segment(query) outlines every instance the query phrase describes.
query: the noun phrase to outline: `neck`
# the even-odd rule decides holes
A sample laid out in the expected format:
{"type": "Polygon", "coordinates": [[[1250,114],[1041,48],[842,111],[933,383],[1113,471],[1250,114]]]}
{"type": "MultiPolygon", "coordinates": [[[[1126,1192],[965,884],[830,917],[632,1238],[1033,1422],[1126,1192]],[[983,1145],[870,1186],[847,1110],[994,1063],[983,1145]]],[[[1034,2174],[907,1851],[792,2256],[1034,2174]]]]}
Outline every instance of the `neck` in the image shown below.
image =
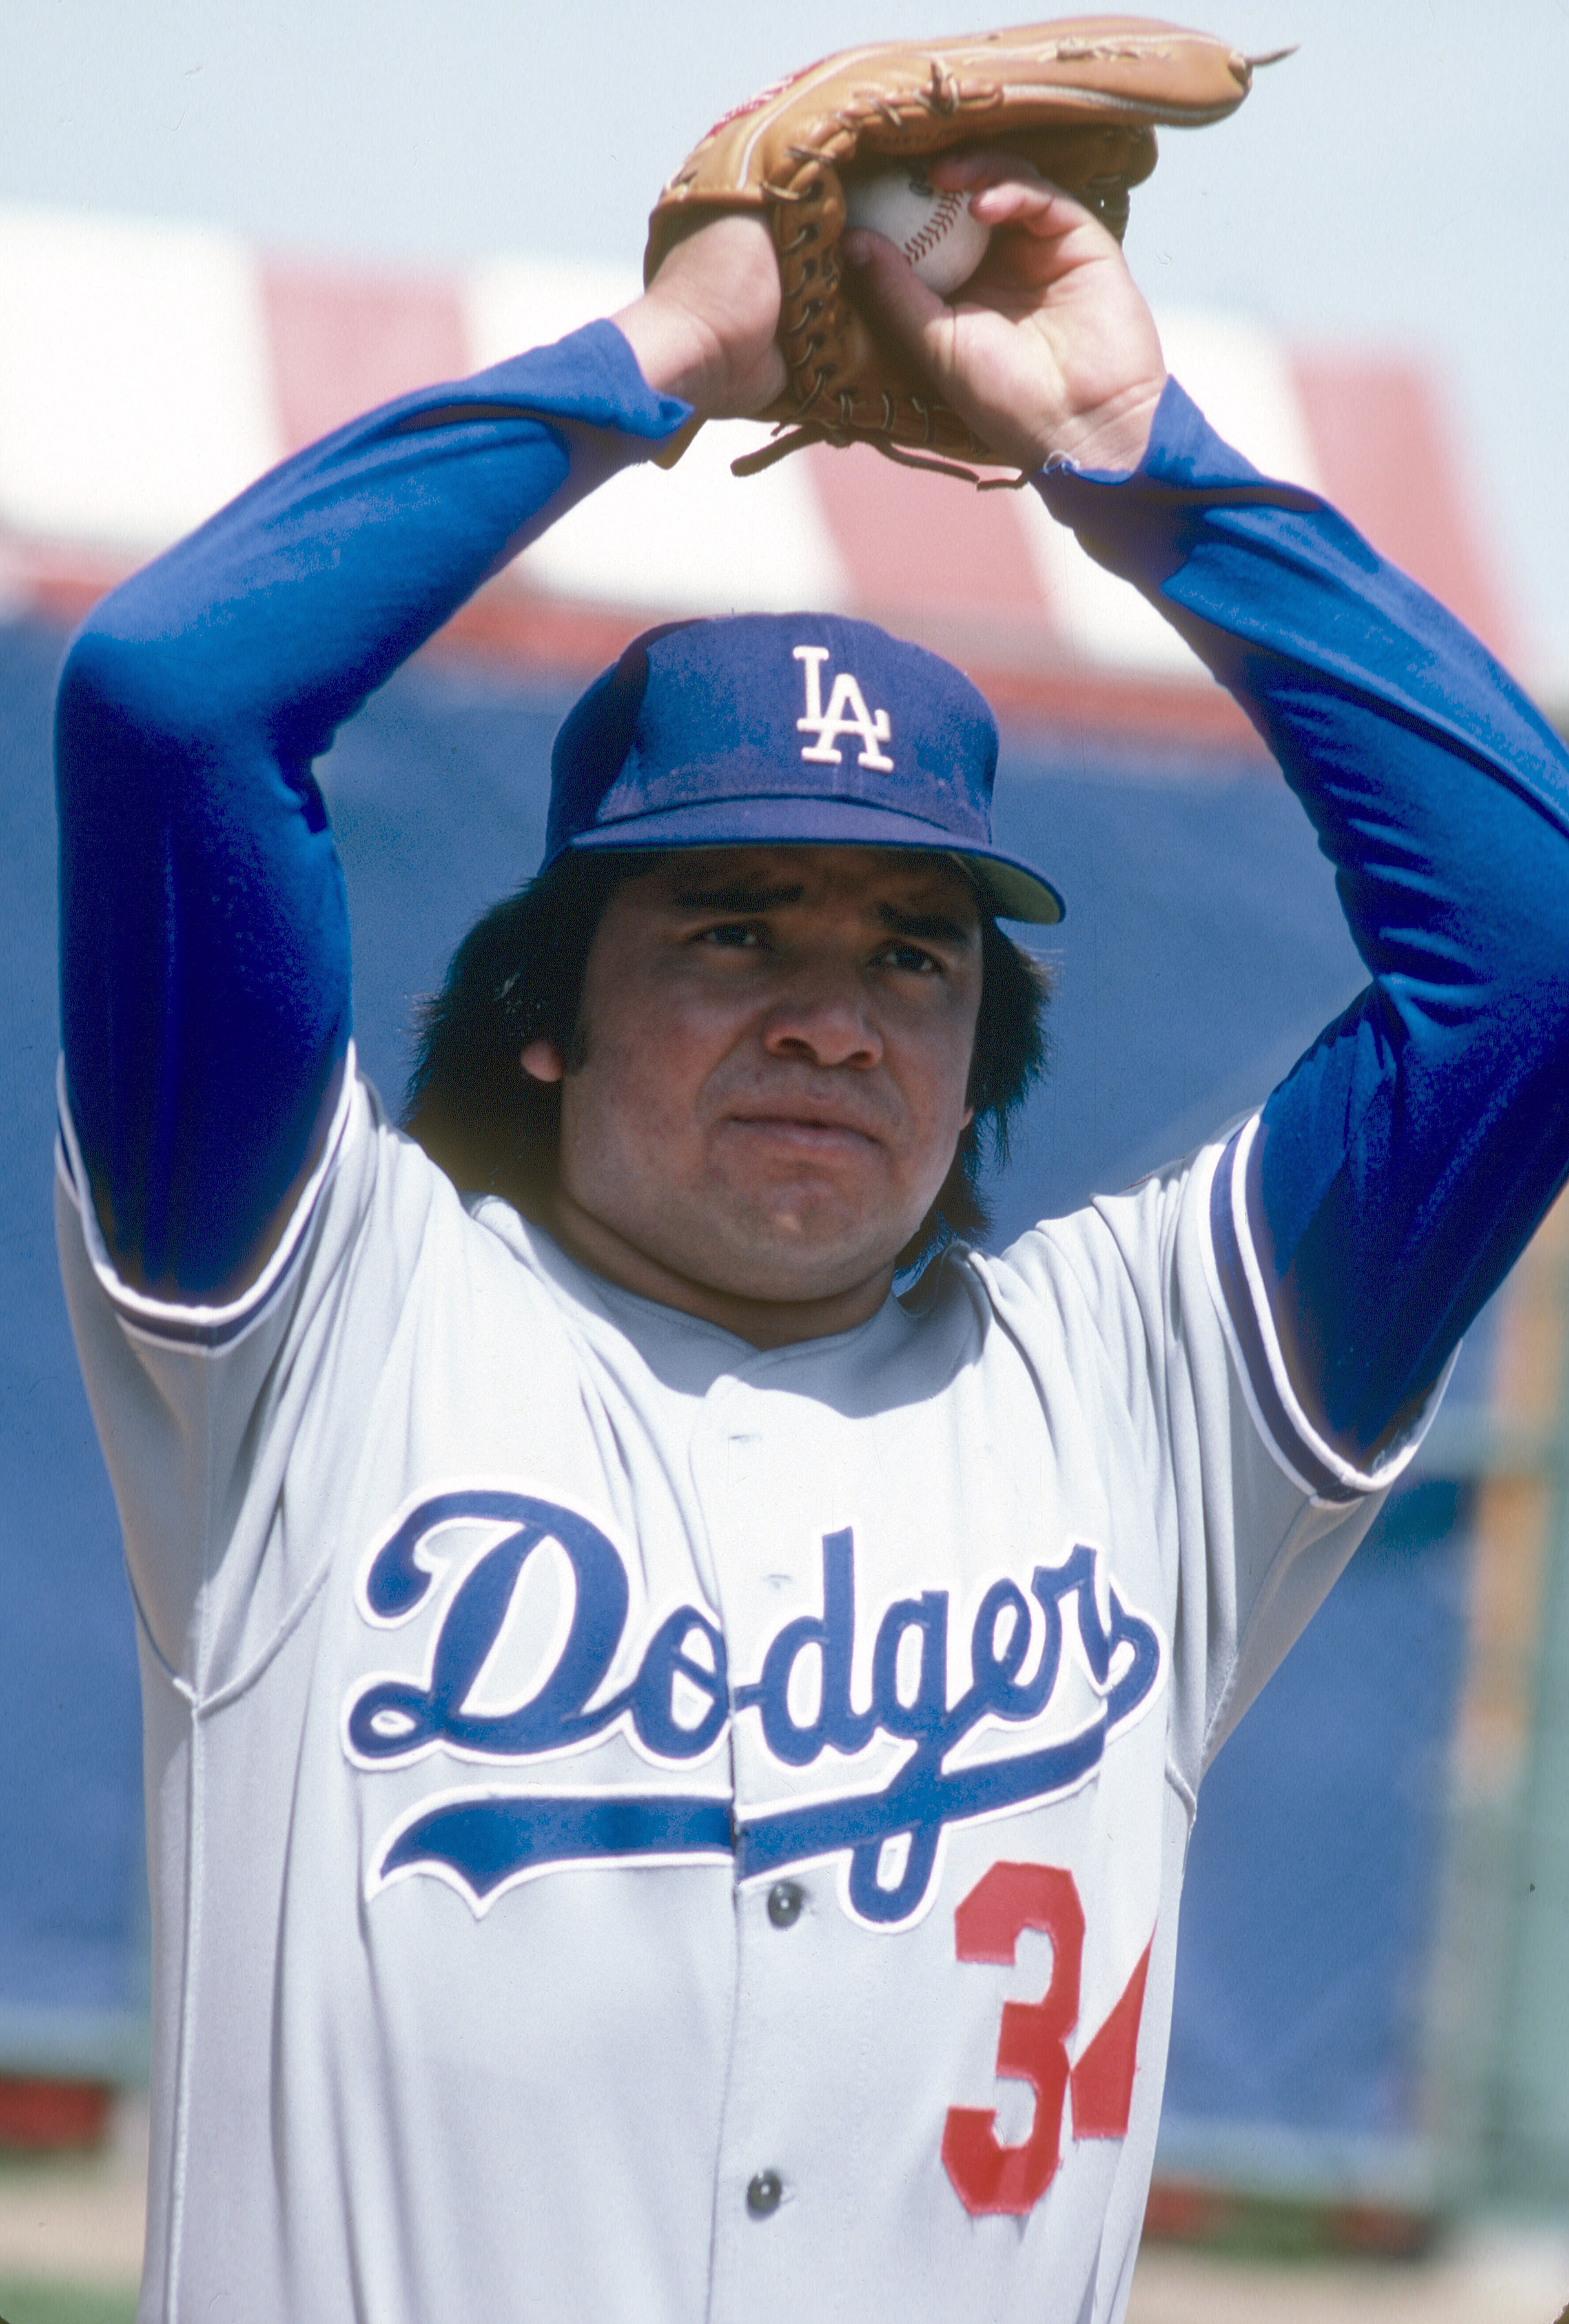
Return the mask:
{"type": "Polygon", "coordinates": [[[800,1298],[768,1298],[732,1291],[668,1266],[573,1202],[557,1187],[546,1203],[533,1206],[540,1222],[574,1259],[590,1271],[638,1296],[712,1323],[761,1351],[830,1336],[855,1328],[878,1312],[891,1290],[894,1270],[891,1262],[851,1285],[817,1296],[800,1298]]]}

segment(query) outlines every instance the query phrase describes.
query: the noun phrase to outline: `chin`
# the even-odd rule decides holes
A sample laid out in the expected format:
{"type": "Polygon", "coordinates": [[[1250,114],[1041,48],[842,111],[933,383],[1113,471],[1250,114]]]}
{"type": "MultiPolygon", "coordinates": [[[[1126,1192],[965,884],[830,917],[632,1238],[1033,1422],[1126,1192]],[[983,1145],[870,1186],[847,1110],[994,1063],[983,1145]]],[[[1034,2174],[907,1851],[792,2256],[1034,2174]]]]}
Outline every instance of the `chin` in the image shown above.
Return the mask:
{"type": "Polygon", "coordinates": [[[807,1213],[752,1213],[733,1222],[730,1232],[716,1234],[703,1253],[711,1279],[730,1295],[789,1302],[833,1297],[854,1288],[892,1264],[924,1214],[923,1211],[907,1226],[893,1221],[870,1231],[864,1214],[848,1214],[836,1205],[807,1213]]]}

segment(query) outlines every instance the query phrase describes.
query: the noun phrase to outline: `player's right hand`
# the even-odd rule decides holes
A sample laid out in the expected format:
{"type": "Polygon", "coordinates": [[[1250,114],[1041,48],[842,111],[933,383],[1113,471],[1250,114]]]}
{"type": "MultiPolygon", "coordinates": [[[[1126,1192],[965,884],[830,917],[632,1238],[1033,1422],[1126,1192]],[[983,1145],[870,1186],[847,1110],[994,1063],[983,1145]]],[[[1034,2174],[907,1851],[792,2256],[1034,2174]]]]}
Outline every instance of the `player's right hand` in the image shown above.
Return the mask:
{"type": "Polygon", "coordinates": [[[717,217],[691,233],[669,251],[645,295],[612,318],[628,339],[649,386],[690,401],[701,419],[750,416],[782,393],[788,374],[776,339],[780,310],[780,287],[772,238],[768,226],[756,217],[737,215],[717,217]]]}
{"type": "Polygon", "coordinates": [[[1141,460],[1167,374],[1157,329],[1115,239],[1095,217],[1014,155],[983,152],[943,157],[930,171],[934,184],[970,194],[974,217],[993,229],[986,256],[975,274],[946,302],[922,284],[900,253],[882,236],[859,230],[844,237],[860,301],[933,389],[1001,457],[1031,474],[1055,455],[1095,470],[1129,471],[1141,460]]]}

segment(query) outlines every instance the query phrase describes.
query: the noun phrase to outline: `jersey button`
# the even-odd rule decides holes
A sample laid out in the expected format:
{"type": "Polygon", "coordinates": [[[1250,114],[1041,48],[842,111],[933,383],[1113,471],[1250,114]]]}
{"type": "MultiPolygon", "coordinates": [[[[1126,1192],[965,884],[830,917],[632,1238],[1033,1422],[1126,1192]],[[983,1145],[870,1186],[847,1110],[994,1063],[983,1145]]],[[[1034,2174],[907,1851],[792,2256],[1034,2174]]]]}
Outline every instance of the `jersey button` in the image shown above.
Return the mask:
{"type": "Polygon", "coordinates": [[[787,1880],[775,1884],[769,1892],[767,1902],[768,1915],[771,1924],[777,1929],[786,1929],[793,1925],[799,1916],[805,1899],[805,1892],[798,1883],[787,1880]]]}
{"type": "Polygon", "coordinates": [[[772,2170],[764,2170],[754,2175],[746,2189],[746,2204],[750,2214],[756,2218],[767,2218],[776,2210],[782,2198],[782,2182],[778,2172],[772,2170]]]}

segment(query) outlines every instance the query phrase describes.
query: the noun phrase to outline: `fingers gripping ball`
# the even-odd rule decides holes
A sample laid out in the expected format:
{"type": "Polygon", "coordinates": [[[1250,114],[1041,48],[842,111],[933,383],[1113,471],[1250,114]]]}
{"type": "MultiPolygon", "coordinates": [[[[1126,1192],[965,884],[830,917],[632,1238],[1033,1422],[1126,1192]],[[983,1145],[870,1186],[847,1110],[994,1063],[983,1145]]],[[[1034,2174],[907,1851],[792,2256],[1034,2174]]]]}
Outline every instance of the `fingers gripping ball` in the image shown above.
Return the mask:
{"type": "Polygon", "coordinates": [[[916,164],[884,171],[845,185],[846,225],[881,233],[898,247],[919,280],[937,296],[946,298],[966,282],[982,262],[990,240],[990,229],[972,216],[967,194],[937,189],[922,166],[916,164]]]}
{"type": "Polygon", "coordinates": [[[811,65],[724,116],[666,183],[652,214],[643,268],[648,281],[690,226],[724,212],[752,212],[771,225],[782,290],[779,342],[789,376],[786,392],[761,414],[790,432],[735,465],[745,475],[800,443],[868,441],[898,458],[907,446],[922,455],[997,462],[997,456],[872,331],[852,296],[838,246],[849,190],[878,177],[928,171],[944,154],[977,144],[1014,152],[1121,235],[1131,190],[1155,168],[1157,124],[1194,127],[1228,116],[1247,95],[1252,65],[1227,42],[1136,18],[1115,15],[1020,25],[937,42],[871,43],[811,65]]]}

